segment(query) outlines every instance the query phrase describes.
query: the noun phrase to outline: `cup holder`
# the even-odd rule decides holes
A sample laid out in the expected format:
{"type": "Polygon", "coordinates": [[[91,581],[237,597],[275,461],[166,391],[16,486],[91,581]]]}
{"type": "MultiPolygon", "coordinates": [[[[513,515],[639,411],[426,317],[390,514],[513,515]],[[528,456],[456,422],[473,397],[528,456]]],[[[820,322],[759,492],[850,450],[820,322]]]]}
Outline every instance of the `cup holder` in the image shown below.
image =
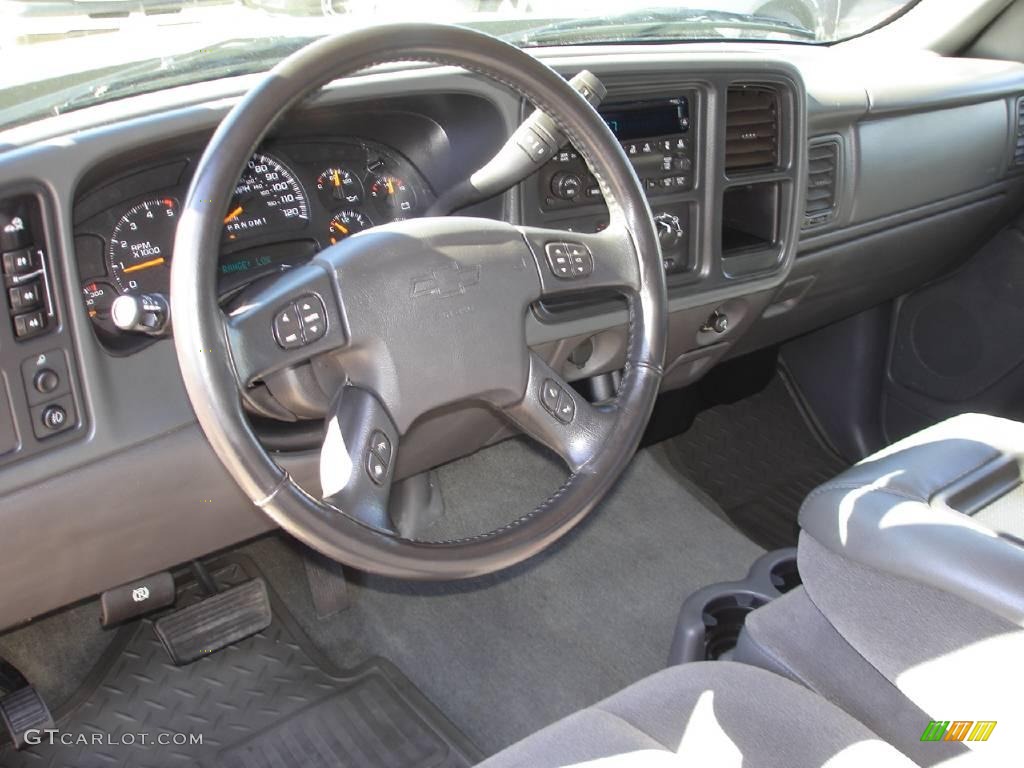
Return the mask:
{"type": "Polygon", "coordinates": [[[796,558],[790,559],[787,558],[776,563],[769,571],[769,577],[772,585],[779,593],[784,594],[801,585],[802,581],[797,568],[796,558]]]}
{"type": "Polygon", "coordinates": [[[680,613],[669,659],[670,666],[692,661],[728,659],[735,646],[747,616],[753,611],[801,584],[797,564],[795,547],[767,553],[754,562],[745,578],[741,581],[713,584],[694,593],[684,602],[680,613]]]}
{"type": "Polygon", "coordinates": [[[706,604],[703,611],[704,635],[704,659],[715,660],[728,656],[734,648],[747,615],[752,611],[768,603],[769,598],[751,593],[731,593],[713,599],[706,604]]]}

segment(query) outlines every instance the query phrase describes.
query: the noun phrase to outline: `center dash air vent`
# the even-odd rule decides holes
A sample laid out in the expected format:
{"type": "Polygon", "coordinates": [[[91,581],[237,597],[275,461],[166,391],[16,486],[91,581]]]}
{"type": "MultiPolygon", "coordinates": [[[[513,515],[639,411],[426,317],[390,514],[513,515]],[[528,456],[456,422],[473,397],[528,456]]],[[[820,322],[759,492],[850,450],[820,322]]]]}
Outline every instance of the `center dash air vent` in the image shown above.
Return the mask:
{"type": "Polygon", "coordinates": [[[1016,126],[1017,126],[1014,154],[1014,164],[1019,166],[1024,164],[1024,96],[1017,100],[1016,126]]]}
{"type": "Polygon", "coordinates": [[[835,216],[837,205],[837,181],[839,173],[840,147],[838,142],[834,140],[814,142],[809,146],[808,159],[808,178],[803,229],[807,229],[825,224],[835,216]]]}
{"type": "Polygon", "coordinates": [[[726,148],[725,167],[727,172],[743,172],[777,167],[779,163],[779,105],[777,92],[770,88],[754,86],[733,86],[728,89],[726,111],[726,148]]]}

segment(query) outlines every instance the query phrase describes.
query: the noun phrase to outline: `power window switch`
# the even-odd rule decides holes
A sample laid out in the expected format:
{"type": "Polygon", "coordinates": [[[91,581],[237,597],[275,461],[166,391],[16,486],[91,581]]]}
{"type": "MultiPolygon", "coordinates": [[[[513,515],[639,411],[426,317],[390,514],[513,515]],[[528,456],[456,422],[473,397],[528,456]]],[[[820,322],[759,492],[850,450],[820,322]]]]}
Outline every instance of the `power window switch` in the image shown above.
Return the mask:
{"type": "Polygon", "coordinates": [[[36,335],[42,332],[46,329],[46,319],[42,312],[38,311],[15,315],[14,322],[15,334],[17,338],[22,339],[28,338],[36,335]]]}
{"type": "Polygon", "coordinates": [[[41,297],[40,282],[36,280],[17,286],[13,287],[8,290],[9,301],[11,309],[18,312],[33,309],[39,306],[41,302],[41,297]]]}

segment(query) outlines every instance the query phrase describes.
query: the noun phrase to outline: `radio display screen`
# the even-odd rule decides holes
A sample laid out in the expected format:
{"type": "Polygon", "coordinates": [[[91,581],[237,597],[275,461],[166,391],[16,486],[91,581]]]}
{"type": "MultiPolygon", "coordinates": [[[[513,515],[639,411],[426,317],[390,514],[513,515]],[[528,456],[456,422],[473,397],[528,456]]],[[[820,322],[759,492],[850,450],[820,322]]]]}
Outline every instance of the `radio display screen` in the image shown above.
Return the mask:
{"type": "Polygon", "coordinates": [[[601,115],[619,141],[629,140],[687,133],[689,126],[689,104],[686,96],[662,101],[650,101],[608,105],[600,110],[601,115]]]}

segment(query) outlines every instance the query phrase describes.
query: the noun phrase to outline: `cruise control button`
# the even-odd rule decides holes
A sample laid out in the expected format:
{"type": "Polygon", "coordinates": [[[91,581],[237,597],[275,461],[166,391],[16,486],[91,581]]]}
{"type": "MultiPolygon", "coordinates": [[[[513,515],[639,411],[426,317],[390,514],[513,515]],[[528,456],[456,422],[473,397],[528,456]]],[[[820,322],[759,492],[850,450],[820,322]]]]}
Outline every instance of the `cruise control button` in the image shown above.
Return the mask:
{"type": "Polygon", "coordinates": [[[386,466],[390,463],[392,454],[392,447],[390,439],[380,430],[375,430],[371,436],[370,443],[371,451],[376,454],[383,464],[386,466]]]}
{"type": "Polygon", "coordinates": [[[572,267],[568,248],[565,243],[548,243],[545,247],[545,252],[549,267],[555,276],[564,279],[572,277],[572,267]]]}
{"type": "Polygon", "coordinates": [[[572,277],[576,278],[588,276],[593,273],[594,266],[593,257],[589,250],[585,245],[574,243],[567,243],[566,246],[570,262],[572,273],[572,277]]]}
{"type": "Polygon", "coordinates": [[[322,301],[317,295],[309,295],[298,298],[295,305],[298,313],[298,317],[304,343],[308,344],[318,340],[325,335],[326,329],[325,309],[322,301]]]}
{"type": "Polygon", "coordinates": [[[290,304],[279,312],[273,319],[273,331],[277,342],[283,349],[292,349],[303,345],[302,329],[297,311],[294,304],[290,304]]]}
{"type": "Polygon", "coordinates": [[[559,397],[554,413],[555,417],[561,422],[567,424],[573,420],[575,415],[575,402],[572,396],[569,392],[562,390],[559,397]]]}
{"type": "Polygon", "coordinates": [[[542,383],[541,398],[542,405],[553,414],[555,413],[562,390],[553,380],[547,379],[542,383]]]}

